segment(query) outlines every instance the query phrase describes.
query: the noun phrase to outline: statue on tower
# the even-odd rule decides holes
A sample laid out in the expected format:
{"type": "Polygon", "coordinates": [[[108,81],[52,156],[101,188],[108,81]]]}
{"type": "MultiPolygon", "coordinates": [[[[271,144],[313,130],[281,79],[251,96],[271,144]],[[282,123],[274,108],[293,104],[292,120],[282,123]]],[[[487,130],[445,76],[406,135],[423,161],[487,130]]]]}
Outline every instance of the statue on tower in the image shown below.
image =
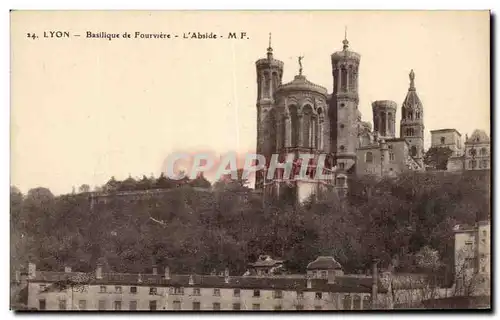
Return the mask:
{"type": "Polygon", "coordinates": [[[299,75],[302,75],[303,66],[302,65],[302,60],[304,57],[305,56],[300,56],[298,57],[299,69],[299,75]]]}
{"type": "Polygon", "coordinates": [[[414,80],[415,78],[415,74],[412,68],[409,75],[410,81],[410,88],[414,88],[415,86],[414,80]]]}

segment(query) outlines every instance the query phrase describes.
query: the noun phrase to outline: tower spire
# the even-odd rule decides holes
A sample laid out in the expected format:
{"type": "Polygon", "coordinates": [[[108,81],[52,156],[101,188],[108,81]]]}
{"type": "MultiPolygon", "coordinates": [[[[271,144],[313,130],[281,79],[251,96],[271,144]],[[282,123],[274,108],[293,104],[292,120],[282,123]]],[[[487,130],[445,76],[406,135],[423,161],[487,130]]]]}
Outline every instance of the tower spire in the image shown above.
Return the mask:
{"type": "Polygon", "coordinates": [[[347,26],[345,26],[345,35],[344,39],[342,43],[343,43],[343,49],[344,51],[348,49],[349,45],[349,41],[347,39],[347,26]]]}
{"type": "Polygon", "coordinates": [[[415,90],[415,84],[414,80],[415,78],[415,74],[412,68],[409,75],[410,81],[410,87],[409,89],[413,91],[415,90]]]}
{"type": "Polygon", "coordinates": [[[271,43],[271,33],[269,33],[269,45],[267,49],[267,55],[268,59],[272,59],[273,51],[271,43]]]}

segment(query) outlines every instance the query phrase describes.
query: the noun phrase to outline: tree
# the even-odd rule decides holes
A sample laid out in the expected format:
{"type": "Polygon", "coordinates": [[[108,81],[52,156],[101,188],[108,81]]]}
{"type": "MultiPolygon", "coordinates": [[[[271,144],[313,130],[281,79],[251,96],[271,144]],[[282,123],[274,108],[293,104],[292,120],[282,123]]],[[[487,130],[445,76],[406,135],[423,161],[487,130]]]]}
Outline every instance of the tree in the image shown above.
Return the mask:
{"type": "Polygon", "coordinates": [[[448,159],[452,156],[453,152],[450,148],[446,147],[432,147],[424,154],[424,164],[435,170],[447,170],[448,159]]]}

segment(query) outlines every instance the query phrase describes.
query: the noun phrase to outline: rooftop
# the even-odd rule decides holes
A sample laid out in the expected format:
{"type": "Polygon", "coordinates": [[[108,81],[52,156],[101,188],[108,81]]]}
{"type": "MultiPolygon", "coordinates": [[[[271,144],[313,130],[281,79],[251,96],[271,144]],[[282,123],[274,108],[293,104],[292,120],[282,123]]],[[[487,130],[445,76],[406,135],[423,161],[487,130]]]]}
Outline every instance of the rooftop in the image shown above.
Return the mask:
{"type": "MultiPolygon", "coordinates": [[[[311,283],[311,288],[307,286],[308,279],[296,277],[256,277],[234,276],[227,277],[222,276],[202,275],[180,275],[172,274],[169,279],[165,279],[164,275],[144,274],[102,273],[102,279],[96,279],[95,274],[90,273],[38,271],[35,278],[28,281],[43,283],[52,283],[54,288],[65,288],[65,284],[106,285],[125,285],[146,286],[169,287],[226,288],[274,290],[312,291],[333,292],[366,293],[370,293],[372,288],[372,277],[359,277],[339,276],[335,278],[335,283],[328,283],[328,279],[310,279],[311,283]]],[[[385,292],[384,286],[379,281],[379,292],[385,292]]]]}

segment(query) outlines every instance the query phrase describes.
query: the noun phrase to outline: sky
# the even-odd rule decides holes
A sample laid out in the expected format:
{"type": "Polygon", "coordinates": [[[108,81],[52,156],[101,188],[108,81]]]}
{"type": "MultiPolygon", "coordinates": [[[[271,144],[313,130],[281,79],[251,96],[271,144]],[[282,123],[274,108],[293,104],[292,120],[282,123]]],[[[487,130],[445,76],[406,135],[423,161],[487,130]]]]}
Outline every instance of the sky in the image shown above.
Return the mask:
{"type": "Polygon", "coordinates": [[[256,144],[256,60],[265,57],[270,31],[275,58],[285,62],[283,82],[291,81],[298,72],[297,56],[303,56],[303,74],[311,81],[327,88],[330,94],[333,85],[330,54],[341,49],[346,26],[350,49],[361,54],[359,74],[359,108],[365,121],[372,122],[371,102],[377,100],[394,100],[398,104],[396,132],[399,136],[400,107],[408,90],[410,69],[414,69],[417,92],[424,105],[425,147],[430,145],[430,130],[455,128],[465,136],[478,128],[490,132],[490,54],[489,13],[485,11],[384,11],[182,12],[143,11],[27,12],[11,12],[11,183],[25,193],[33,187],[47,187],[55,194],[67,193],[82,184],[103,185],[111,176],[121,179],[161,174],[165,157],[175,151],[254,152],[256,144]],[[181,39],[186,32],[212,32],[226,35],[230,32],[246,32],[248,39],[181,39]],[[86,32],[131,33],[132,39],[87,39],[86,32]],[[169,33],[181,35],[176,39],[133,39],[135,31],[146,33],[169,33]],[[43,32],[52,30],[68,31],[81,37],[61,38],[43,38],[43,32]],[[27,33],[37,33],[38,39],[27,38],[27,33]]]}

